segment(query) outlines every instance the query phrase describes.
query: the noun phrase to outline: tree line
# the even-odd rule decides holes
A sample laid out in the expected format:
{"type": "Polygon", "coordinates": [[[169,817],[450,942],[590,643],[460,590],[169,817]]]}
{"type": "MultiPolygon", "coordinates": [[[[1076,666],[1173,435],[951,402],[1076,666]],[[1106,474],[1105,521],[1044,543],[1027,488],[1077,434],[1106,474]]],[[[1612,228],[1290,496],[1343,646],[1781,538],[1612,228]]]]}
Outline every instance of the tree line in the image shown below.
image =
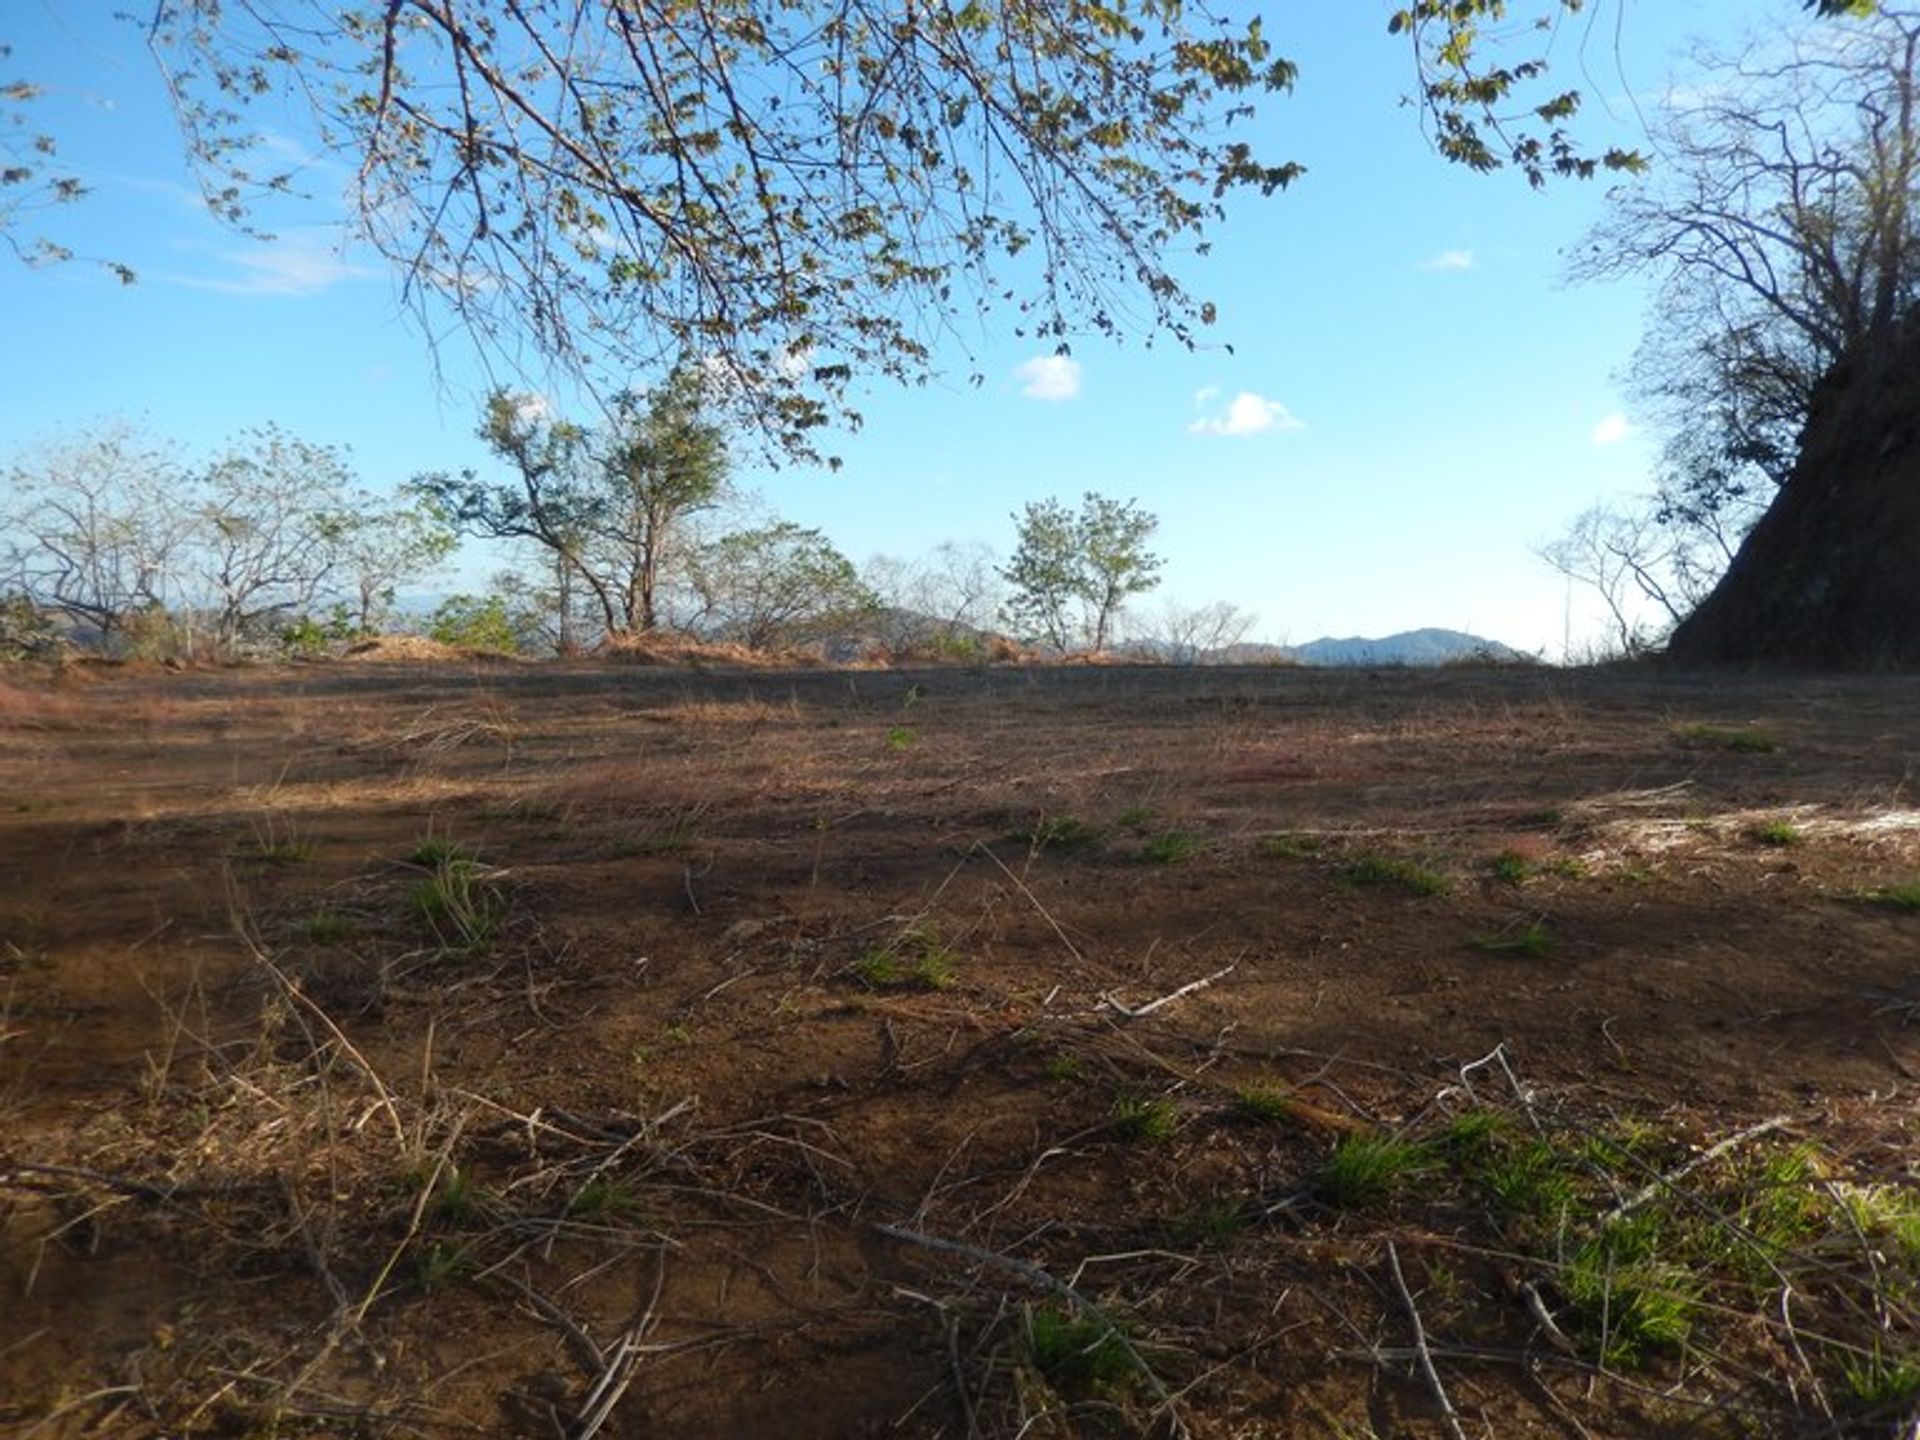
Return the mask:
{"type": "MultiPolygon", "coordinates": [[[[0,503],[0,652],[23,655],[64,641],[109,654],[166,658],[320,654],[384,632],[411,630],[463,648],[563,655],[670,635],[771,651],[832,644],[840,651],[927,660],[982,660],[1008,640],[1049,655],[1113,649],[1130,602],[1158,587],[1163,559],[1149,548],[1158,519],[1135,502],[1088,492],[1076,508],[1049,497],[1014,514],[1015,547],[1004,562],[984,543],[945,543],[915,560],[882,555],[856,566],[823,532],[768,513],[734,482],[729,443],[697,368],[678,367],[656,389],[617,396],[598,426],[561,418],[539,397],[499,390],[486,397],[478,431],[496,462],[488,469],[421,473],[384,498],[358,480],[348,453],[268,427],[240,435],[202,463],[121,423],[17,457],[4,471],[9,499],[0,503]],[[447,595],[423,613],[407,613],[402,600],[437,583],[465,538],[486,541],[513,558],[481,591],[447,595]]],[[[1230,605],[1168,606],[1124,632],[1139,653],[1192,664],[1243,639],[1254,617],[1230,605]]]]}

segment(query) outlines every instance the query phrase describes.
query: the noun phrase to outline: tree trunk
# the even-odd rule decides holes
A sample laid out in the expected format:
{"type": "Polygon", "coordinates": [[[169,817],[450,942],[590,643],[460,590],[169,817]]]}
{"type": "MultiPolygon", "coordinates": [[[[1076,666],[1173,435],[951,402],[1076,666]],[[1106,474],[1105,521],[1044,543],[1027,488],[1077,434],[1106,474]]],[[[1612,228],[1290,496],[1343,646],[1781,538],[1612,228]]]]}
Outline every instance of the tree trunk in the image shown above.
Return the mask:
{"type": "Polygon", "coordinates": [[[1882,350],[1882,362],[1844,365],[1818,388],[1794,470],[1713,591],[1672,635],[1666,653],[1681,663],[1777,663],[1855,668],[1920,665],[1920,315],[1911,314],[1882,350]]]}

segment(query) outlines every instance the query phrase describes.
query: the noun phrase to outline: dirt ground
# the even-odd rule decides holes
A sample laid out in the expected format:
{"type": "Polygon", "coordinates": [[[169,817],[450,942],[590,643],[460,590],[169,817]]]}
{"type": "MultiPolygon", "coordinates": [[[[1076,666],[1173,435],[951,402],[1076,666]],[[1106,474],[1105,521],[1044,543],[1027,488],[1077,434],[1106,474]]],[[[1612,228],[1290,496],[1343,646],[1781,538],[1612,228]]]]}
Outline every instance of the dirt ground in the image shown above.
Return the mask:
{"type": "Polygon", "coordinates": [[[173,674],[97,665],[0,681],[0,1433],[22,1435],[1026,1436],[1895,1435],[1919,1396],[1920,678],[1742,678],[1647,672],[1052,669],[696,673],[605,664],[354,664],[173,674]]]}

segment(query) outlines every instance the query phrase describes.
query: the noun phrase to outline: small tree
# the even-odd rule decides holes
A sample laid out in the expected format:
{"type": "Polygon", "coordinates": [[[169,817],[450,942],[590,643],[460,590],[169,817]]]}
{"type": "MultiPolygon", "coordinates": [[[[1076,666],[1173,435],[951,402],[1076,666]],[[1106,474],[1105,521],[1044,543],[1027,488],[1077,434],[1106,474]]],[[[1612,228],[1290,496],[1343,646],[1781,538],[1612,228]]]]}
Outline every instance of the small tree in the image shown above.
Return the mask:
{"type": "Polygon", "coordinates": [[[1014,519],[1019,532],[1015,552],[1001,573],[1015,592],[1002,608],[1005,617],[1023,636],[1063,653],[1083,644],[1097,652],[1106,648],[1112,637],[1114,624],[1128,599],[1158,586],[1162,559],[1145,548],[1159,521],[1132,501],[1119,501],[1088,491],[1077,513],[1054,499],[1031,503],[1014,519]]]}
{"type": "Polygon", "coordinates": [[[727,535],[700,550],[690,566],[689,583],[696,606],[691,628],[756,649],[768,649],[812,638],[833,627],[853,621],[875,607],[875,598],[852,563],[819,532],[783,520],[727,535]]]}
{"type": "Polygon", "coordinates": [[[878,604],[883,643],[896,653],[931,650],[956,656],[978,648],[979,634],[994,622],[1007,590],[992,549],[979,542],[946,541],[916,561],[876,554],[863,566],[862,577],[878,604]]]}
{"type": "Polygon", "coordinates": [[[1143,633],[1166,661],[1179,665],[1195,665],[1240,643],[1251,629],[1258,617],[1228,602],[1221,601],[1202,605],[1166,604],[1146,622],[1143,633]]]}
{"type": "MultiPolygon", "coordinates": [[[[721,430],[703,417],[704,385],[691,368],[682,367],[654,392],[617,396],[608,425],[600,432],[548,416],[543,403],[501,390],[489,396],[479,434],[515,472],[514,482],[496,485],[482,481],[472,472],[424,475],[413,485],[464,530],[487,538],[522,541],[545,553],[561,596],[560,615],[570,617],[575,590],[589,596],[606,633],[648,632],[659,624],[661,590],[688,517],[717,505],[725,493],[729,462],[721,430]]],[[[561,649],[574,648],[571,633],[562,636],[561,649]]]]}
{"type": "Polygon", "coordinates": [[[193,550],[192,572],[196,591],[210,603],[218,642],[226,649],[283,621],[310,614],[342,560],[355,511],[352,476],[340,451],[289,436],[272,425],[246,434],[208,467],[200,479],[195,509],[199,520],[193,550]]]}
{"type": "Polygon", "coordinates": [[[388,622],[401,584],[427,577],[448,558],[457,544],[457,535],[448,517],[429,499],[416,493],[387,506],[366,495],[356,496],[352,510],[342,516],[339,538],[340,573],[348,592],[354,630],[369,635],[388,622]]]}
{"type": "Polygon", "coordinates": [[[192,481],[174,449],[117,422],[92,433],[56,442],[8,467],[4,481],[14,500],[0,517],[6,584],[46,610],[97,633],[104,648],[116,649],[134,618],[174,605],[181,589],[179,573],[196,519],[181,497],[192,481]]]}

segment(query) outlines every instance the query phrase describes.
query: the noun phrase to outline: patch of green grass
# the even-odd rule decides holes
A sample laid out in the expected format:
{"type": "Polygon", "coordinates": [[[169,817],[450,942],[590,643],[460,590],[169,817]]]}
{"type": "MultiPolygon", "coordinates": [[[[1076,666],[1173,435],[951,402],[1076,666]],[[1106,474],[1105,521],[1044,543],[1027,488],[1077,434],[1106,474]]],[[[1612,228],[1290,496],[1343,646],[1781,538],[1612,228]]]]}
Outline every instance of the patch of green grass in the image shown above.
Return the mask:
{"type": "Polygon", "coordinates": [[[1447,877],[1439,872],[1410,861],[1393,857],[1370,854],[1359,857],[1344,868],[1342,874],[1349,884],[1365,886],[1390,886],[1400,888],[1418,896],[1429,897],[1444,893],[1450,887],[1447,877]]]}
{"type": "Polygon", "coordinates": [[[1552,937],[1544,923],[1534,920],[1521,929],[1476,936],[1469,941],[1472,948],[1484,953],[1501,954],[1517,954],[1535,958],[1546,956],[1552,948],[1552,937]]]}
{"type": "Polygon", "coordinates": [[[484,950],[495,938],[507,907],[506,897],[479,864],[471,859],[451,855],[435,864],[428,875],[411,887],[407,894],[410,908],[425,921],[442,947],[451,950],[484,950]]]}
{"type": "Polygon", "coordinates": [[[1848,1408],[1859,1411],[1904,1410],[1920,1395],[1920,1357],[1888,1359],[1877,1345],[1870,1354],[1849,1356],[1842,1368],[1842,1381],[1848,1408]]]}
{"type": "Polygon", "coordinates": [[[1202,844],[1198,837],[1184,832],[1170,831],[1154,837],[1142,849],[1143,858],[1155,864],[1172,864],[1184,862],[1198,854],[1202,844]]]}
{"type": "Polygon", "coordinates": [[[437,1293],[473,1273],[473,1259],[466,1247],[449,1241],[435,1240],[415,1252],[414,1264],[415,1277],[422,1290],[429,1294],[437,1293]]]}
{"type": "Polygon", "coordinates": [[[911,748],[917,744],[919,736],[913,728],[902,725],[896,725],[889,728],[885,738],[887,748],[894,751],[903,751],[911,748]]]}
{"type": "Polygon", "coordinates": [[[1278,1124],[1292,1121],[1296,1112],[1290,1092],[1280,1087],[1268,1085],[1253,1085],[1237,1091],[1234,1097],[1234,1107],[1237,1113],[1249,1119],[1265,1124],[1278,1124]]]}
{"type": "Polygon", "coordinates": [[[455,1226],[469,1224],[480,1216],[483,1200],[483,1191],[469,1172],[449,1165],[442,1171],[432,1206],[434,1215],[444,1221],[455,1226]]]}
{"type": "Polygon", "coordinates": [[[1431,1156],[1425,1147],[1410,1141],[1389,1136],[1350,1135],[1338,1142],[1317,1177],[1316,1191],[1326,1203],[1339,1208],[1357,1208],[1383,1198],[1431,1167],[1431,1156]]]}
{"type": "Polygon", "coordinates": [[[1558,1284],[1574,1309],[1575,1326],[1593,1340],[1604,1364],[1630,1368],[1654,1352],[1676,1349],[1687,1341],[1699,1308],[1699,1281],[1686,1267],[1665,1262],[1661,1253],[1665,1237],[1661,1215],[1651,1209],[1614,1221],[1577,1248],[1559,1274],[1558,1284]]]}
{"type": "Polygon", "coordinates": [[[908,930],[888,943],[869,947],[850,965],[851,973],[871,987],[877,989],[916,988],[926,990],[950,989],[957,979],[957,957],[940,939],[935,931],[908,930]]]}
{"type": "Polygon", "coordinates": [[[1503,1147],[1476,1166],[1476,1176],[1502,1212],[1551,1227],[1559,1225],[1572,1207],[1577,1194],[1576,1183],[1578,1172],[1571,1161],[1546,1140],[1533,1140],[1519,1146],[1503,1147]]]}
{"type": "Polygon", "coordinates": [[[1844,1209],[1849,1228],[1876,1240],[1889,1241],[1902,1252],[1908,1263],[1920,1264],[1920,1198],[1905,1189],[1886,1184],[1867,1185],[1836,1185],[1834,1192],[1844,1209]]]}
{"type": "Polygon", "coordinates": [[[1260,854],[1270,858],[1292,860],[1307,860],[1319,856],[1324,848],[1322,843],[1317,837],[1280,834],[1263,837],[1259,843],[1260,854]]]}
{"type": "Polygon", "coordinates": [[[318,946],[329,947],[342,945],[354,937],[355,927],[349,919],[330,909],[324,907],[311,913],[301,922],[300,930],[305,939],[318,946]]]}
{"type": "Polygon", "coordinates": [[[1134,830],[1144,829],[1152,821],[1154,813],[1151,807],[1144,805],[1135,805],[1121,812],[1115,822],[1119,827],[1134,830]]]}
{"type": "Polygon", "coordinates": [[[1759,844],[1774,847],[1788,847],[1800,844],[1804,838],[1803,832],[1790,822],[1783,820],[1773,820],[1756,825],[1749,832],[1750,838],[1759,844]]]}
{"type": "Polygon", "coordinates": [[[1177,1111],[1172,1102],[1162,1097],[1123,1096],[1115,1101],[1110,1112],[1109,1125],[1116,1138],[1128,1143],[1159,1143],[1171,1138],[1176,1128],[1177,1111]]]}
{"type": "Polygon", "coordinates": [[[1028,1361],[1056,1389],[1072,1392],[1110,1389],[1132,1378],[1136,1367],[1124,1339],[1111,1324],[1091,1316],[1077,1315],[1058,1305],[1043,1305],[1027,1313],[1025,1344],[1028,1361]]]}
{"type": "Polygon", "coordinates": [[[1578,856],[1557,856],[1543,862],[1539,868],[1542,873],[1550,874],[1560,878],[1579,880],[1589,878],[1592,872],[1590,866],[1578,856]]]}
{"type": "Polygon", "coordinates": [[[1072,816],[1043,816],[1037,817],[1030,825],[1011,831],[1008,838],[1026,845],[1035,852],[1050,850],[1073,852],[1095,849],[1101,845],[1104,837],[1098,828],[1072,816]]]}
{"type": "Polygon", "coordinates": [[[593,1175],[569,1197],[565,1208],[568,1218],[578,1220],[615,1220],[635,1217],[644,1210],[639,1196],[628,1183],[618,1178],[605,1175],[593,1175]]]}
{"type": "Polygon", "coordinates": [[[1501,883],[1517,887],[1521,885],[1530,877],[1533,868],[1531,862],[1518,851],[1508,849],[1500,852],[1489,861],[1489,871],[1493,878],[1501,883]]]}
{"type": "Polygon", "coordinates": [[[1050,1056],[1045,1063],[1043,1073],[1048,1080],[1056,1082],[1068,1082],[1080,1080],[1084,1075],[1084,1067],[1079,1057],[1070,1052],[1062,1051],[1050,1056]]]}
{"type": "Polygon", "coordinates": [[[1828,1229],[1829,1208],[1816,1155],[1806,1146],[1793,1146],[1761,1154],[1736,1169],[1726,1207],[1738,1222],[1736,1227],[1710,1223],[1699,1237],[1697,1248],[1704,1257],[1726,1264],[1737,1275],[1771,1293],[1778,1287],[1780,1263],[1818,1241],[1828,1229]]]}
{"type": "Polygon", "coordinates": [[[1509,1124],[1504,1116],[1492,1110],[1468,1110],[1452,1118],[1437,1137],[1436,1148],[1465,1163],[1471,1163],[1488,1154],[1497,1140],[1506,1133],[1509,1124]]]}
{"type": "Polygon", "coordinates": [[[1674,738],[1683,744],[1694,747],[1715,749],[1738,754],[1765,754],[1774,752],[1779,748],[1777,739],[1766,731],[1755,726],[1733,726],[1699,723],[1675,725],[1672,731],[1674,738]]]}
{"type": "Polygon", "coordinates": [[[406,857],[408,863],[424,869],[436,869],[455,862],[473,862],[477,857],[458,843],[446,838],[429,836],[421,840],[406,857]]]}
{"type": "Polygon", "coordinates": [[[1868,892],[1867,899],[1905,911],[1920,912],[1920,880],[1899,885],[1868,892]]]}

